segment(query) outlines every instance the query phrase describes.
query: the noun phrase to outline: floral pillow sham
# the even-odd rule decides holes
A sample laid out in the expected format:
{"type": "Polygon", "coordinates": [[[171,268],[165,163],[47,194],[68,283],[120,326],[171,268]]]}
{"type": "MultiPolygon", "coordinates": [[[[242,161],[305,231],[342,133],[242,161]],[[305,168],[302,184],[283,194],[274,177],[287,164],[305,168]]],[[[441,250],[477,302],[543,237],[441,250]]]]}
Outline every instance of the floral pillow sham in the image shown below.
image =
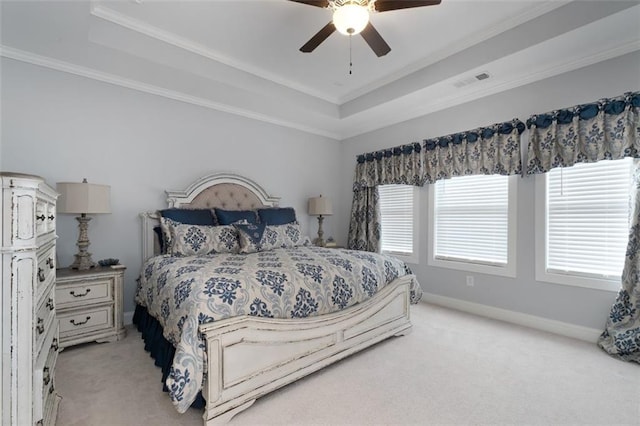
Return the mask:
{"type": "Polygon", "coordinates": [[[242,225],[238,224],[234,225],[238,232],[238,238],[240,247],[239,252],[244,254],[275,249],[276,248],[290,248],[300,246],[310,245],[310,240],[307,236],[303,235],[300,225],[295,222],[290,224],[282,225],[248,224],[242,225]]]}
{"type": "Polygon", "coordinates": [[[167,254],[180,257],[185,256],[199,256],[220,253],[237,253],[239,250],[239,245],[238,234],[235,227],[230,225],[222,226],[212,226],[183,224],[163,217],[161,220],[161,226],[165,235],[165,244],[167,248],[167,254]]]}

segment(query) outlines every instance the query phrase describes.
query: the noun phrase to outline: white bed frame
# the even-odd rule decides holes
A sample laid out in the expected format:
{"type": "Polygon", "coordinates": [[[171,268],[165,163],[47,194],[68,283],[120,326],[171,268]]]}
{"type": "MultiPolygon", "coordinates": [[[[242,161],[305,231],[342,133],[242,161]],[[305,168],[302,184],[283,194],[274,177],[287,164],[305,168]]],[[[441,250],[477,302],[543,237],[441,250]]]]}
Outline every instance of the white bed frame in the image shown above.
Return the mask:
{"type": "MultiPolygon", "coordinates": [[[[236,414],[252,405],[257,398],[307,375],[343,358],[390,337],[408,334],[411,327],[409,312],[411,275],[396,280],[367,301],[333,314],[301,319],[275,319],[247,316],[235,317],[200,326],[200,331],[206,336],[207,367],[208,377],[203,386],[203,395],[207,403],[203,417],[205,425],[226,423],[236,414]]],[[[227,209],[277,206],[278,198],[269,196],[259,185],[249,179],[230,173],[218,173],[201,178],[184,191],[167,191],[169,207],[191,208],[204,207],[222,207],[220,199],[234,200],[235,208],[227,202],[222,202],[227,209]]],[[[142,213],[143,261],[156,254],[158,247],[153,229],[160,222],[156,212],[142,213]]]]}

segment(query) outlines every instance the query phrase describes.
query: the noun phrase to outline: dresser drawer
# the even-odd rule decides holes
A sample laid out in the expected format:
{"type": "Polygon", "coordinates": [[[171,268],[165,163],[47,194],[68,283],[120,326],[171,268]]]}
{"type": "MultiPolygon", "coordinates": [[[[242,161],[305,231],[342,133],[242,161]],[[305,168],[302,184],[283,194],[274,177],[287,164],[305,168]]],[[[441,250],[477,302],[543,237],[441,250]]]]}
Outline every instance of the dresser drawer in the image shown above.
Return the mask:
{"type": "Polygon", "coordinates": [[[42,297],[42,293],[46,290],[55,279],[56,271],[55,266],[55,245],[52,241],[51,243],[39,248],[37,252],[38,260],[38,266],[36,278],[37,286],[38,290],[36,296],[37,300],[42,297]]]}
{"type": "Polygon", "coordinates": [[[43,299],[41,304],[37,308],[34,320],[34,338],[35,340],[34,353],[38,354],[42,346],[48,331],[55,326],[55,312],[54,287],[50,286],[48,292],[43,299]]]}
{"type": "Polygon", "coordinates": [[[60,328],[60,338],[63,339],[74,336],[99,330],[113,327],[114,323],[113,305],[101,306],[88,309],[76,310],[62,313],[58,313],[60,328]]]}
{"type": "Polygon", "coordinates": [[[109,302],[113,301],[113,288],[114,280],[108,277],[83,281],[78,283],[58,285],[56,289],[56,298],[58,309],[64,309],[100,303],[109,302]]]}
{"type": "Polygon", "coordinates": [[[56,218],[56,211],[55,198],[50,194],[46,194],[40,191],[37,193],[35,217],[36,233],[39,236],[49,233],[55,230],[56,218]]]}
{"type": "Polygon", "coordinates": [[[47,410],[51,408],[51,401],[55,396],[54,375],[58,354],[58,327],[56,323],[50,329],[46,336],[45,343],[42,350],[35,359],[33,379],[33,387],[34,393],[33,408],[34,422],[44,420],[47,410]]]}

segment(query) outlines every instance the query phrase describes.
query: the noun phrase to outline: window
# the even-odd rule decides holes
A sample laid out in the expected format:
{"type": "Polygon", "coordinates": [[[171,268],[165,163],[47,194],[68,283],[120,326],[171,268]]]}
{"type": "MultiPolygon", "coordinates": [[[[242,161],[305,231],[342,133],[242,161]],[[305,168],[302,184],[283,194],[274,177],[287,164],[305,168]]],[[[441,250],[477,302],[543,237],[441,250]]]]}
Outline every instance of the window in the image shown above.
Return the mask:
{"type": "Polygon", "coordinates": [[[634,164],[631,158],[613,161],[607,160],[594,163],[580,163],[568,168],[558,168],[538,177],[537,200],[539,207],[536,213],[539,229],[543,230],[537,238],[536,280],[602,289],[619,290],[629,230],[629,194],[634,164]]]}
{"type": "Polygon", "coordinates": [[[431,253],[429,260],[429,265],[507,276],[515,276],[516,186],[518,176],[484,175],[473,175],[441,180],[430,186],[430,232],[428,236],[431,253]]]}
{"type": "Polygon", "coordinates": [[[416,200],[416,196],[417,192],[415,187],[408,185],[384,185],[378,186],[381,217],[381,248],[382,252],[392,254],[412,263],[417,263],[417,252],[415,234],[415,220],[418,216],[416,212],[417,205],[416,200]]]}

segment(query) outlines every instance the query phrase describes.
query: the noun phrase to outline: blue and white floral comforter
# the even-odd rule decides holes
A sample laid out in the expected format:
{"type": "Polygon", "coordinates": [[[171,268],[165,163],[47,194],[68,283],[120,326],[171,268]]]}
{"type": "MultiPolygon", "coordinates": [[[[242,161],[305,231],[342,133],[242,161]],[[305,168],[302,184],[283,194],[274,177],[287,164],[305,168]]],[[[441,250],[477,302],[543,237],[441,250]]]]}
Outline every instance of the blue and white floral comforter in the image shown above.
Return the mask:
{"type": "MultiPolygon", "coordinates": [[[[398,277],[411,273],[404,263],[390,256],[358,251],[312,247],[296,247],[287,249],[278,249],[248,254],[219,254],[197,257],[180,257],[158,256],[150,259],[144,264],[135,302],[147,308],[148,312],[161,323],[165,336],[176,348],[173,364],[166,382],[173,403],[179,412],[185,412],[201,390],[205,372],[205,342],[198,330],[198,325],[235,316],[246,315],[276,318],[298,318],[326,314],[346,308],[371,297],[380,289],[398,277]]],[[[413,282],[411,296],[413,304],[422,296],[418,282],[413,282]]]]}

